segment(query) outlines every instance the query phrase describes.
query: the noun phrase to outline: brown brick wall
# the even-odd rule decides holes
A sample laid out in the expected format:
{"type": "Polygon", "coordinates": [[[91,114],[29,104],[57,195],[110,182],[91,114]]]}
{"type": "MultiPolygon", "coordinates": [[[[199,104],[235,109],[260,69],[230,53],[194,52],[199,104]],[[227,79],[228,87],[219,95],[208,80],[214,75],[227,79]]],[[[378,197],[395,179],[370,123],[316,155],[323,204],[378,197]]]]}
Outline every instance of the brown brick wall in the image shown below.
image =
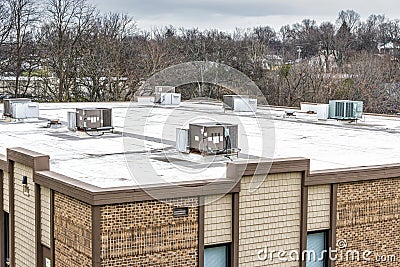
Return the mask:
{"type": "Polygon", "coordinates": [[[108,205],[101,208],[101,239],[102,241],[101,252],[102,267],[133,266],[166,266],[170,267],[187,266],[197,266],[198,262],[198,210],[197,206],[198,202],[197,198],[182,199],[169,201],[168,202],[180,207],[189,207],[189,217],[177,218],[173,218],[173,206],[159,201],[153,201],[123,204],[113,205],[108,205]]]}
{"type": "Polygon", "coordinates": [[[400,198],[400,179],[384,179],[372,181],[343,184],[338,186],[337,234],[336,235],[337,240],[343,244],[341,240],[345,240],[348,245],[345,249],[339,249],[339,256],[336,262],[336,267],[345,266],[399,266],[400,260],[400,198]],[[352,250],[360,252],[360,262],[356,256],[354,261],[351,256],[345,254],[352,250]],[[380,262],[379,257],[395,255],[395,262],[393,262],[394,258],[385,262],[380,262]],[[363,259],[362,253],[366,251],[372,251],[371,255],[367,257],[369,261],[363,259]]]}
{"type": "Polygon", "coordinates": [[[54,197],[54,228],[55,250],[55,266],[60,267],[69,267],[73,266],[88,267],[92,267],[92,219],[91,206],[72,198],[59,193],[55,192],[54,197]]]}

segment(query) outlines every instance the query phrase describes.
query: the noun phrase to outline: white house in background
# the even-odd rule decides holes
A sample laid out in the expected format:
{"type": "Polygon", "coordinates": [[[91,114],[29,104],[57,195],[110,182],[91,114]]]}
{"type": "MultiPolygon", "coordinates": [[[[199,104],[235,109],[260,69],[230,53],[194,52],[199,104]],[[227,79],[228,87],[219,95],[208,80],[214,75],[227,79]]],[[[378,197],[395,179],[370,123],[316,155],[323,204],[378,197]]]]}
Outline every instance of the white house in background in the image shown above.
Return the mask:
{"type": "Polygon", "coordinates": [[[270,54],[271,55],[267,55],[262,59],[262,63],[263,69],[269,70],[273,70],[282,65],[284,62],[282,57],[278,55],[274,55],[270,54]]]}
{"type": "Polygon", "coordinates": [[[400,44],[395,42],[390,42],[386,43],[379,43],[377,47],[378,51],[379,49],[379,54],[386,54],[391,55],[393,59],[398,57],[398,56],[400,49],[400,44]]]}
{"type": "Polygon", "coordinates": [[[333,53],[330,53],[327,57],[325,54],[321,54],[313,57],[309,60],[309,64],[312,66],[322,66],[324,71],[325,72],[329,72],[333,70],[338,68],[338,66],[336,62],[336,59],[333,53]]]}

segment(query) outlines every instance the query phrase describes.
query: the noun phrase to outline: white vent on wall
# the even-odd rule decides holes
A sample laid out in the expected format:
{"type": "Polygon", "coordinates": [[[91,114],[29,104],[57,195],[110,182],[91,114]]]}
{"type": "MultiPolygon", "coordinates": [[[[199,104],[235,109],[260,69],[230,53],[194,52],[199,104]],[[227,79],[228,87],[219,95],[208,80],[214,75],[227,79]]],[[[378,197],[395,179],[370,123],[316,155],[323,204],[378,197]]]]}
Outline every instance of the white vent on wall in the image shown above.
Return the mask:
{"type": "Polygon", "coordinates": [[[189,208],[187,207],[175,207],[173,212],[173,216],[177,218],[181,217],[185,217],[189,216],[189,208]]]}

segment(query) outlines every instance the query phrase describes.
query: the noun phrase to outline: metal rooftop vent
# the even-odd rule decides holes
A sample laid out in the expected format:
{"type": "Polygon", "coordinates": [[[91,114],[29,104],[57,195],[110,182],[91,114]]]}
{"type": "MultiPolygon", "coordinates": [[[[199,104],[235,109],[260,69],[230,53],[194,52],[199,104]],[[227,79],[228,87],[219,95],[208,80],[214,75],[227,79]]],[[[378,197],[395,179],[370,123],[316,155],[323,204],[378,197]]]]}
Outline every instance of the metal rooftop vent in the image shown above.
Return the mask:
{"type": "Polygon", "coordinates": [[[360,118],[362,118],[363,108],[363,102],[361,101],[339,100],[330,100],[329,103],[329,118],[333,119],[342,120],[356,120],[360,118]]]}
{"type": "Polygon", "coordinates": [[[184,217],[190,216],[189,215],[189,208],[187,207],[175,207],[173,211],[173,214],[175,218],[184,217]]]}
{"type": "Polygon", "coordinates": [[[14,98],[10,99],[5,99],[3,100],[4,110],[4,116],[9,117],[16,119],[20,119],[37,118],[39,117],[39,104],[31,101],[30,99],[24,98],[14,98]]]}
{"type": "Polygon", "coordinates": [[[302,102],[301,104],[300,102],[301,111],[304,112],[311,114],[312,113],[317,115],[318,120],[327,120],[329,117],[329,104],[314,103],[302,102]]]}
{"type": "Polygon", "coordinates": [[[227,109],[232,110],[238,112],[256,112],[257,110],[257,99],[253,99],[248,96],[238,95],[224,95],[223,98],[224,109],[226,110],[227,109]]]}
{"type": "Polygon", "coordinates": [[[160,96],[159,104],[164,105],[180,105],[181,101],[181,94],[175,93],[161,93],[161,98],[160,96]]]}
{"type": "Polygon", "coordinates": [[[83,109],[76,109],[76,112],[68,112],[68,128],[71,130],[75,130],[87,132],[104,132],[113,130],[112,121],[112,109],[108,108],[85,108],[83,109]]]}
{"type": "Polygon", "coordinates": [[[157,103],[161,103],[162,94],[169,93],[175,93],[175,87],[171,86],[155,86],[155,92],[154,90],[155,97],[154,102],[157,103]]]}
{"type": "Polygon", "coordinates": [[[188,129],[177,129],[176,142],[177,150],[181,152],[190,152],[199,153],[203,155],[226,155],[237,154],[240,150],[238,147],[238,125],[234,124],[224,123],[209,122],[207,123],[198,123],[190,124],[188,129]]]}

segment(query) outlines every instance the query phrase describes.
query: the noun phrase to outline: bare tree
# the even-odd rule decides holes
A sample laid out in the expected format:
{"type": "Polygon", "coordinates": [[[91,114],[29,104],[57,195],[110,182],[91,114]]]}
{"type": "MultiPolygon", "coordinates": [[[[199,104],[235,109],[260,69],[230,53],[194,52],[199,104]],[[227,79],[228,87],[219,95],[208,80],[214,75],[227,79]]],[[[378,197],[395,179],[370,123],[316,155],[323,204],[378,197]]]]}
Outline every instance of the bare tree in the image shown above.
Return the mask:
{"type": "Polygon", "coordinates": [[[3,73],[7,72],[6,67],[10,64],[9,41],[9,37],[11,30],[12,26],[11,13],[10,7],[8,4],[7,0],[1,0],[0,3],[0,71],[3,73]]]}
{"type": "MultiPolygon", "coordinates": [[[[20,93],[20,79],[23,74],[25,67],[30,69],[31,66],[28,61],[30,56],[35,53],[34,29],[36,28],[38,21],[38,3],[34,0],[8,0],[11,13],[11,29],[10,42],[11,46],[10,61],[12,61],[11,70],[15,77],[15,87],[13,92],[16,98],[20,93]]],[[[29,79],[28,82],[25,86],[25,93],[29,84],[29,79]]]]}
{"type": "Polygon", "coordinates": [[[335,49],[335,29],[333,24],[329,22],[323,22],[319,28],[321,41],[320,39],[320,49],[322,53],[322,54],[325,58],[326,70],[329,72],[331,70],[329,64],[329,56],[333,54],[335,49]]]}
{"type": "Polygon", "coordinates": [[[42,45],[46,52],[46,61],[48,66],[55,75],[56,80],[56,84],[49,82],[47,88],[52,98],[59,101],[67,101],[71,99],[70,91],[76,85],[77,71],[77,67],[80,60],[80,55],[78,49],[84,35],[96,16],[95,8],[88,4],[87,0],[48,0],[46,7],[48,18],[42,27],[43,39],[42,45]]]}
{"type": "Polygon", "coordinates": [[[81,56],[81,62],[78,70],[79,82],[88,94],[87,100],[91,101],[108,100],[124,100],[122,93],[126,84],[126,80],[128,73],[126,66],[126,55],[122,51],[129,49],[125,46],[127,38],[134,33],[135,25],[133,18],[126,15],[115,13],[110,13],[98,18],[92,25],[90,30],[87,34],[80,50],[81,56]]]}
{"type": "Polygon", "coordinates": [[[350,32],[355,32],[360,23],[360,16],[356,11],[352,10],[347,10],[345,11],[343,10],[339,12],[336,22],[339,26],[343,26],[341,25],[346,24],[350,32]]]}

